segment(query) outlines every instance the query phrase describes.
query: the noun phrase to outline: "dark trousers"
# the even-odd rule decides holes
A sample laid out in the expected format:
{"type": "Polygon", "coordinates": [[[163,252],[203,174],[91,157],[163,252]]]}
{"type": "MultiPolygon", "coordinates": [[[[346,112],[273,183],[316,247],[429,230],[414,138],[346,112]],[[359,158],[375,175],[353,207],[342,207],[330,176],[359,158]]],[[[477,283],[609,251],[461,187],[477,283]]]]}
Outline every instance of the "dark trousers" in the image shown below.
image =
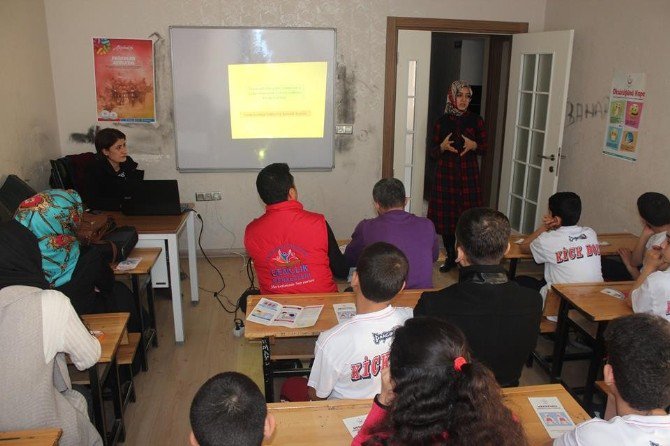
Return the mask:
{"type": "Polygon", "coordinates": [[[455,241],[456,241],[455,234],[451,233],[442,234],[443,243],[446,251],[447,257],[445,264],[450,265],[454,265],[456,260],[456,256],[455,241]]]}

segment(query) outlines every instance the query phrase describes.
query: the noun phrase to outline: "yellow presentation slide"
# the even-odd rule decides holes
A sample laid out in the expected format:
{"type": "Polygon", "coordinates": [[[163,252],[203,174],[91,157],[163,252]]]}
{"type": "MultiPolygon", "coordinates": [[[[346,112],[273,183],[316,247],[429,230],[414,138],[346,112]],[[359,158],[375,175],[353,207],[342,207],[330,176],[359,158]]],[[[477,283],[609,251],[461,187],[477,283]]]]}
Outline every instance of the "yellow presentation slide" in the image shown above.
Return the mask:
{"type": "Polygon", "coordinates": [[[324,134],[327,66],[325,62],[247,64],[235,64],[228,67],[232,139],[269,138],[322,138],[324,134]]]}

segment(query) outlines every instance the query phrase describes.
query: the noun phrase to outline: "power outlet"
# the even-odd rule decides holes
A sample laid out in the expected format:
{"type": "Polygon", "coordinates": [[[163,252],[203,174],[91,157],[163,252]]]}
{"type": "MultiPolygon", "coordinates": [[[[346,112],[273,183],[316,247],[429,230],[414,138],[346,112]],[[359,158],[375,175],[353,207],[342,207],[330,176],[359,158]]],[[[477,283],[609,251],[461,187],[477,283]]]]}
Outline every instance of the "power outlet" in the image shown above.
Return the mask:
{"type": "Polygon", "coordinates": [[[195,194],[196,196],[196,201],[218,201],[222,199],[222,193],[220,192],[201,192],[195,194]]]}
{"type": "Polygon", "coordinates": [[[353,134],[353,125],[341,124],[340,125],[336,125],[335,133],[338,134],[353,134]]]}

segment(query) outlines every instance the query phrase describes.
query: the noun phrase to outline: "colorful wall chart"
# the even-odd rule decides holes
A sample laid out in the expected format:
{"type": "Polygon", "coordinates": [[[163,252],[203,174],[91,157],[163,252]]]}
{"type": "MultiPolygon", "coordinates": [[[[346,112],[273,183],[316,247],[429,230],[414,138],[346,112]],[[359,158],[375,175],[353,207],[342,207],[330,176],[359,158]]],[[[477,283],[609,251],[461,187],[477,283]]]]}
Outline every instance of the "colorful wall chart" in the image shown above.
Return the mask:
{"type": "Polygon", "coordinates": [[[149,39],[122,39],[94,38],[93,42],[97,109],[97,121],[112,121],[130,123],[155,123],[154,69],[153,42],[149,39]]]}
{"type": "Polygon", "coordinates": [[[636,161],[639,150],[638,142],[640,123],[646,97],[646,73],[615,73],[610,94],[609,113],[604,145],[603,153],[612,156],[632,162],[636,161]]]}

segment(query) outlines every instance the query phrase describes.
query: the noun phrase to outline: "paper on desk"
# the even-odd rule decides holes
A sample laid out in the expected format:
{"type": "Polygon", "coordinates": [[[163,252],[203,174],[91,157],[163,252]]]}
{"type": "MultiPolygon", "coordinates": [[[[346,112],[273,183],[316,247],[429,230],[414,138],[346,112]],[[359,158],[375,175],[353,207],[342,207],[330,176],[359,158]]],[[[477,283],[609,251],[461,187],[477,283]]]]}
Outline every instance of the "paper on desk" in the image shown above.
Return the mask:
{"type": "Polygon", "coordinates": [[[571,431],[575,428],[575,425],[557,397],[528,397],[530,403],[540,419],[543,425],[552,439],[558,438],[566,432],[571,431]]]}
{"type": "Polygon", "coordinates": [[[345,425],[352,437],[356,436],[367,418],[367,414],[343,419],[345,425]]]}
{"type": "Polygon", "coordinates": [[[347,246],[349,244],[341,244],[343,245],[339,245],[339,248],[342,254],[344,254],[347,246]]]}
{"type": "Polygon", "coordinates": [[[292,305],[284,305],[266,298],[261,299],[247,317],[247,320],[265,325],[283,326],[291,328],[298,328],[314,326],[324,305],[309,306],[303,307],[292,305]]]}
{"type": "Polygon", "coordinates": [[[518,239],[513,243],[517,244],[521,244],[523,243],[525,239],[524,238],[520,238],[518,239]]]}
{"type": "Polygon", "coordinates": [[[139,264],[141,262],[142,258],[132,257],[128,257],[126,260],[119,262],[115,269],[119,271],[127,271],[135,269],[139,264]]]}
{"type": "Polygon", "coordinates": [[[333,304],[334,309],[338,323],[348,320],[352,318],[356,315],[356,307],[354,303],[344,303],[342,304],[333,304]]]}
{"type": "Polygon", "coordinates": [[[610,246],[611,244],[609,242],[605,241],[599,241],[599,245],[602,246],[610,246]]]}
{"type": "Polygon", "coordinates": [[[601,290],[601,293],[603,293],[619,299],[624,299],[625,295],[624,293],[618,290],[611,288],[605,288],[601,290]]]}

